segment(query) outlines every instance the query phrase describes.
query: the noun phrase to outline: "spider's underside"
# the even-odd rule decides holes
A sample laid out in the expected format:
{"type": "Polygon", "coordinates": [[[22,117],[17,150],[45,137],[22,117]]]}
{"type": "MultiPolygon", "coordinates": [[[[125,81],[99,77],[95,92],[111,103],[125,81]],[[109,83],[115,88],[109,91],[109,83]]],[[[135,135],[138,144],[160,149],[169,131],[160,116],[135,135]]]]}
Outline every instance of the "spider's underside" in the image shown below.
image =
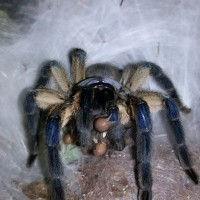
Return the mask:
{"type": "Polygon", "coordinates": [[[135,140],[136,148],[136,173],[138,189],[138,200],[148,200],[152,199],[151,154],[151,137],[152,127],[150,111],[155,108],[160,109],[164,108],[173,133],[176,155],[182,167],[195,184],[198,184],[198,176],[193,169],[185,141],[184,134],[179,115],[179,109],[186,113],[191,111],[181,101],[172,82],[163,72],[160,67],[153,63],[147,62],[143,62],[126,66],[123,70],[108,64],[98,64],[85,68],[86,54],[82,49],[73,49],[70,54],[71,68],[69,74],[66,74],[65,69],[56,61],[47,62],[42,69],[40,76],[33,88],[26,97],[26,110],[30,135],[30,155],[28,159],[27,165],[31,166],[37,155],[38,139],[38,122],[40,118],[41,109],[48,111],[48,116],[46,121],[45,138],[48,153],[49,167],[49,175],[51,182],[51,190],[50,195],[53,200],[60,200],[64,199],[64,192],[61,179],[63,174],[62,162],[59,155],[60,129],[67,130],[66,136],[67,140],[80,146],[94,151],[95,155],[103,155],[108,148],[120,151],[124,149],[125,145],[124,138],[127,130],[132,131],[131,137],[135,140]],[[141,89],[142,83],[150,74],[166,92],[166,94],[141,89]],[[49,83],[51,78],[57,83],[53,89],[49,83]]]}

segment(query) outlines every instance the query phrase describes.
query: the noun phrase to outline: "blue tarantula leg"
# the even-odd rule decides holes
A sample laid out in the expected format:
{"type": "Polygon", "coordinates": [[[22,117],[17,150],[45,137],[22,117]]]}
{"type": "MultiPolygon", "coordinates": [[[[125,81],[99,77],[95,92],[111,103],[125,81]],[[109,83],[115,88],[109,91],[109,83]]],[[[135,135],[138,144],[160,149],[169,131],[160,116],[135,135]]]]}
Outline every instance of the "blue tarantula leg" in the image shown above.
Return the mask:
{"type": "Polygon", "coordinates": [[[75,83],[77,83],[84,79],[85,79],[85,70],[86,56],[86,52],[84,50],[77,48],[73,49],[72,50],[70,53],[71,70],[71,71],[74,84],[75,83]]]}
{"type": "Polygon", "coordinates": [[[25,108],[27,120],[26,126],[29,136],[29,156],[27,162],[27,167],[30,167],[33,163],[34,162],[36,157],[37,157],[38,136],[38,126],[39,110],[35,102],[34,97],[35,93],[34,91],[30,91],[26,97],[25,104],[25,108]]]}
{"type": "Polygon", "coordinates": [[[150,68],[149,67],[145,67],[139,64],[135,65],[133,64],[129,64],[131,65],[128,65],[124,68],[121,80],[120,81],[122,84],[123,85],[129,88],[133,92],[137,91],[140,86],[141,86],[145,79],[149,76],[150,72],[150,68]]]}
{"type": "Polygon", "coordinates": [[[137,129],[136,140],[136,146],[137,150],[136,157],[136,175],[137,183],[139,188],[138,193],[138,199],[141,200],[151,200],[152,198],[152,190],[151,192],[152,185],[151,164],[150,165],[151,155],[151,138],[152,126],[150,113],[149,108],[146,102],[142,100],[136,98],[135,102],[132,102],[133,106],[135,106],[136,118],[137,129]]]}
{"type": "Polygon", "coordinates": [[[38,135],[38,128],[39,124],[38,123],[40,116],[41,112],[38,107],[38,106],[35,101],[36,92],[36,88],[37,89],[41,87],[45,87],[48,83],[50,79],[51,74],[50,69],[54,66],[58,66],[58,63],[55,61],[48,61],[50,62],[46,62],[41,69],[40,74],[34,85],[33,90],[28,93],[25,100],[25,110],[27,118],[27,121],[26,128],[29,135],[29,148],[30,154],[27,161],[27,167],[30,167],[33,163],[37,155],[38,135]]]}
{"type": "Polygon", "coordinates": [[[63,175],[63,169],[62,164],[59,153],[59,140],[60,120],[60,116],[56,114],[49,116],[47,122],[45,132],[46,142],[48,153],[49,173],[51,183],[52,191],[51,189],[52,195],[51,193],[52,198],[50,199],[55,200],[64,200],[64,192],[62,184],[61,178],[63,175]]]}
{"type": "Polygon", "coordinates": [[[199,181],[198,176],[192,167],[192,165],[185,141],[184,132],[182,125],[180,120],[179,111],[173,99],[171,98],[166,98],[164,99],[167,115],[167,116],[173,132],[173,136],[175,144],[175,152],[180,164],[183,168],[186,173],[196,185],[199,181]]]}
{"type": "Polygon", "coordinates": [[[178,93],[175,88],[171,80],[170,79],[163,71],[159,66],[153,63],[147,62],[142,64],[145,66],[149,66],[150,68],[151,75],[155,78],[156,82],[157,80],[158,82],[162,88],[166,90],[171,98],[173,98],[179,107],[181,111],[186,112],[184,113],[188,113],[192,110],[191,109],[186,107],[183,103],[178,94],[178,93]]]}
{"type": "MultiPolygon", "coordinates": [[[[38,138],[38,121],[40,116],[40,112],[38,107],[34,99],[35,93],[32,89],[27,95],[25,101],[25,109],[27,121],[26,124],[26,128],[29,135],[28,134],[29,142],[28,140],[29,146],[29,155],[27,161],[27,167],[31,167],[31,166],[34,162],[37,156],[38,138]]],[[[40,85],[45,85],[47,81],[45,80],[47,79],[42,77],[44,76],[40,76],[38,80],[37,80],[35,84],[35,88],[36,88],[40,85]]]]}
{"type": "Polygon", "coordinates": [[[125,143],[124,139],[125,129],[123,125],[122,126],[121,121],[118,106],[117,108],[114,92],[112,89],[108,88],[105,88],[101,91],[102,95],[105,112],[106,110],[109,116],[109,121],[111,125],[108,131],[108,136],[113,147],[115,149],[119,151],[122,151],[125,147],[125,143]]]}
{"type": "Polygon", "coordinates": [[[92,102],[93,98],[93,93],[92,89],[88,88],[83,88],[81,93],[80,102],[80,106],[77,113],[76,117],[76,121],[77,129],[79,133],[81,146],[89,146],[91,141],[90,139],[92,127],[93,121],[93,117],[91,111],[92,102]]]}
{"type": "MultiPolygon", "coordinates": [[[[27,162],[27,167],[31,167],[37,156],[38,137],[38,121],[40,116],[40,112],[38,107],[36,103],[34,98],[35,94],[35,91],[33,90],[27,94],[25,101],[25,108],[27,119],[27,131],[29,135],[29,152],[30,150],[29,156],[27,162]]],[[[49,74],[49,65],[44,65],[41,70],[40,75],[35,84],[33,89],[39,88],[37,87],[41,86],[45,86],[47,83],[49,79],[48,72],[49,74]]]]}

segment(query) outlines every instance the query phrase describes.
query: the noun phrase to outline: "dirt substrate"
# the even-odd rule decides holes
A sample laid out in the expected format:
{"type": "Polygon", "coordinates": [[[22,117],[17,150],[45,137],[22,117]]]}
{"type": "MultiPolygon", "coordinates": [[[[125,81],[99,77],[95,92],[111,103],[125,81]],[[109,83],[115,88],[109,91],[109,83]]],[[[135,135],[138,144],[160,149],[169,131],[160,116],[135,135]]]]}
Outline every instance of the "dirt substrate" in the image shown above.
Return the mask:
{"type": "MultiPolygon", "coordinates": [[[[71,177],[75,176],[73,180],[66,183],[66,192],[69,200],[124,200],[137,199],[137,187],[135,183],[135,178],[133,170],[135,162],[131,155],[131,149],[127,147],[123,152],[115,152],[108,156],[100,157],[95,157],[93,156],[82,160],[81,159],[79,169],[72,172],[71,177]]],[[[194,185],[192,181],[189,179],[181,168],[166,138],[157,138],[153,141],[152,170],[154,183],[153,184],[153,199],[156,200],[191,200],[200,200],[200,185],[194,185]]],[[[46,199],[47,195],[46,196],[47,191],[44,185],[41,181],[36,182],[29,184],[22,185],[22,192],[31,199],[46,199]]],[[[194,168],[200,175],[200,148],[198,144],[193,144],[192,142],[188,142],[188,144],[194,164],[194,168]]]]}

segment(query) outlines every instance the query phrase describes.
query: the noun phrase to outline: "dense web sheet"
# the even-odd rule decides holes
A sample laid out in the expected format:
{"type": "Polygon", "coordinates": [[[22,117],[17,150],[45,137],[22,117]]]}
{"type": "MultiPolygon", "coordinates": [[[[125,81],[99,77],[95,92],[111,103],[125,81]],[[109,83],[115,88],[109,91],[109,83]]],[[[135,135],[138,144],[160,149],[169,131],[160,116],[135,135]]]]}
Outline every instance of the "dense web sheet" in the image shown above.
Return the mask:
{"type": "MultiPolygon", "coordinates": [[[[69,66],[67,54],[71,48],[76,47],[83,48],[88,54],[88,65],[101,62],[110,62],[122,68],[128,63],[146,60],[159,64],[172,80],[184,102],[193,109],[190,115],[181,115],[186,134],[187,141],[197,172],[200,172],[200,164],[199,149],[200,141],[199,125],[200,111],[199,103],[200,95],[199,84],[200,70],[199,66],[200,56],[199,46],[200,42],[200,1],[196,0],[187,1],[183,0],[150,1],[146,0],[118,0],[108,1],[104,0],[98,1],[87,0],[67,1],[58,0],[40,1],[33,0],[28,3],[24,1],[6,1],[0,0],[0,91],[1,95],[0,102],[1,113],[0,118],[0,200],[20,199],[29,199],[22,192],[23,186],[35,181],[42,180],[43,176],[37,162],[31,169],[27,169],[25,164],[28,154],[26,146],[26,135],[24,131],[22,120],[23,116],[22,107],[22,101],[24,89],[31,87],[35,80],[39,67],[44,60],[57,59],[67,67],[69,66]]],[[[133,172],[133,163],[130,157],[128,148],[122,153],[118,153],[107,162],[95,157],[92,163],[93,173],[89,173],[90,166],[81,161],[81,167],[67,166],[65,170],[68,174],[68,182],[72,189],[69,193],[72,199],[129,199],[136,196],[136,188],[133,172]],[[113,168],[117,175],[109,176],[113,168]],[[107,164],[107,168],[103,172],[101,167],[107,164]],[[78,172],[74,172],[76,168],[80,168],[78,172]],[[93,184],[88,184],[91,179],[93,184]],[[80,187],[76,186],[79,181],[80,187]],[[110,170],[109,166],[114,166],[110,170]]],[[[154,183],[153,190],[155,199],[190,199],[195,200],[199,199],[200,193],[199,186],[194,186],[180,168],[168,142],[166,134],[169,130],[160,118],[161,114],[153,115],[154,133],[153,145],[154,143],[153,170],[154,183]]],[[[158,87],[150,79],[145,86],[152,89],[158,87]]]]}

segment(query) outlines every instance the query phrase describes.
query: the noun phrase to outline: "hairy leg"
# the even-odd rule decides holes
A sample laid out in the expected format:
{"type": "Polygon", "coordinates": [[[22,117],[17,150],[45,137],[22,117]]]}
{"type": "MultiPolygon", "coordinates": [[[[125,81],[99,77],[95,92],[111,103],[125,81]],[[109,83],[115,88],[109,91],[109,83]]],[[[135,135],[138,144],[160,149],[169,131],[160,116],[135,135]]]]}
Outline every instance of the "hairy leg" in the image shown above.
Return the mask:
{"type": "Polygon", "coordinates": [[[29,156],[27,160],[27,167],[31,167],[31,166],[34,162],[37,156],[38,152],[37,150],[38,146],[39,135],[38,134],[38,121],[40,113],[39,109],[36,104],[34,98],[35,93],[36,92],[32,91],[27,94],[25,103],[26,119],[26,127],[28,134],[29,153],[29,156]]]}
{"type": "Polygon", "coordinates": [[[174,99],[177,104],[182,112],[188,113],[192,110],[191,109],[186,107],[182,101],[174,85],[170,79],[163,71],[159,66],[153,63],[149,62],[141,62],[137,64],[132,64],[125,67],[123,71],[122,77],[120,82],[125,86],[130,88],[130,90],[134,92],[137,91],[147,77],[150,75],[154,78],[163,89],[166,90],[169,96],[174,99]]]}
{"type": "Polygon", "coordinates": [[[45,133],[47,149],[48,151],[49,174],[50,180],[51,189],[50,193],[51,197],[52,200],[64,200],[64,192],[62,184],[61,178],[63,175],[63,169],[62,164],[59,153],[59,141],[60,121],[60,117],[56,113],[50,116],[49,116],[47,121],[45,133]]]}
{"type": "Polygon", "coordinates": [[[25,102],[25,108],[27,119],[27,131],[30,136],[29,137],[29,144],[30,154],[27,162],[27,166],[30,167],[34,161],[37,155],[38,137],[38,124],[40,117],[40,108],[42,109],[46,109],[53,105],[60,104],[64,102],[64,95],[61,94],[54,90],[49,89],[45,89],[45,87],[48,87],[50,79],[53,78],[55,79],[57,83],[60,90],[64,92],[68,89],[68,84],[69,84],[64,70],[60,64],[56,61],[47,61],[42,67],[40,71],[39,76],[34,85],[33,89],[27,94],[25,102]]]}
{"type": "Polygon", "coordinates": [[[175,146],[175,152],[180,164],[183,168],[186,173],[191,179],[196,184],[198,184],[199,180],[198,176],[192,167],[192,165],[190,157],[187,146],[185,142],[184,131],[181,123],[178,109],[173,99],[171,98],[165,98],[164,101],[168,119],[172,129],[175,146]]]}
{"type": "Polygon", "coordinates": [[[184,131],[181,122],[178,108],[176,104],[173,99],[169,97],[165,97],[160,93],[149,91],[138,91],[137,96],[145,100],[152,109],[156,108],[160,109],[164,107],[167,113],[167,117],[169,121],[172,130],[172,134],[174,142],[174,146],[176,155],[181,165],[188,176],[192,179],[195,184],[198,184],[198,176],[192,167],[192,164],[188,150],[185,140],[184,131]]]}
{"type": "Polygon", "coordinates": [[[191,109],[186,107],[182,101],[174,85],[170,79],[163,71],[159,66],[153,63],[148,62],[144,62],[143,64],[144,66],[148,66],[150,68],[150,72],[151,74],[154,78],[159,84],[162,88],[166,90],[170,97],[174,99],[177,104],[182,112],[188,113],[192,110],[191,109]]]}
{"type": "Polygon", "coordinates": [[[123,71],[122,77],[120,82],[121,82],[122,85],[127,87],[131,89],[130,90],[134,92],[141,86],[145,79],[149,76],[150,72],[150,69],[148,67],[141,65],[137,64],[134,64],[126,66],[124,70],[123,71]]]}
{"type": "Polygon", "coordinates": [[[72,51],[70,53],[71,70],[71,72],[73,81],[72,79],[73,84],[74,83],[77,83],[84,79],[85,79],[85,71],[86,57],[86,53],[85,51],[81,49],[75,48],[76,49],[72,49],[72,51]]]}
{"type": "Polygon", "coordinates": [[[152,198],[152,185],[151,164],[150,165],[151,158],[151,135],[152,129],[151,118],[148,105],[147,104],[144,100],[135,98],[131,100],[130,105],[134,110],[135,114],[135,116],[133,116],[133,120],[136,120],[137,129],[136,140],[136,150],[137,148],[136,157],[136,177],[138,188],[138,200],[151,200],[152,198]]]}

